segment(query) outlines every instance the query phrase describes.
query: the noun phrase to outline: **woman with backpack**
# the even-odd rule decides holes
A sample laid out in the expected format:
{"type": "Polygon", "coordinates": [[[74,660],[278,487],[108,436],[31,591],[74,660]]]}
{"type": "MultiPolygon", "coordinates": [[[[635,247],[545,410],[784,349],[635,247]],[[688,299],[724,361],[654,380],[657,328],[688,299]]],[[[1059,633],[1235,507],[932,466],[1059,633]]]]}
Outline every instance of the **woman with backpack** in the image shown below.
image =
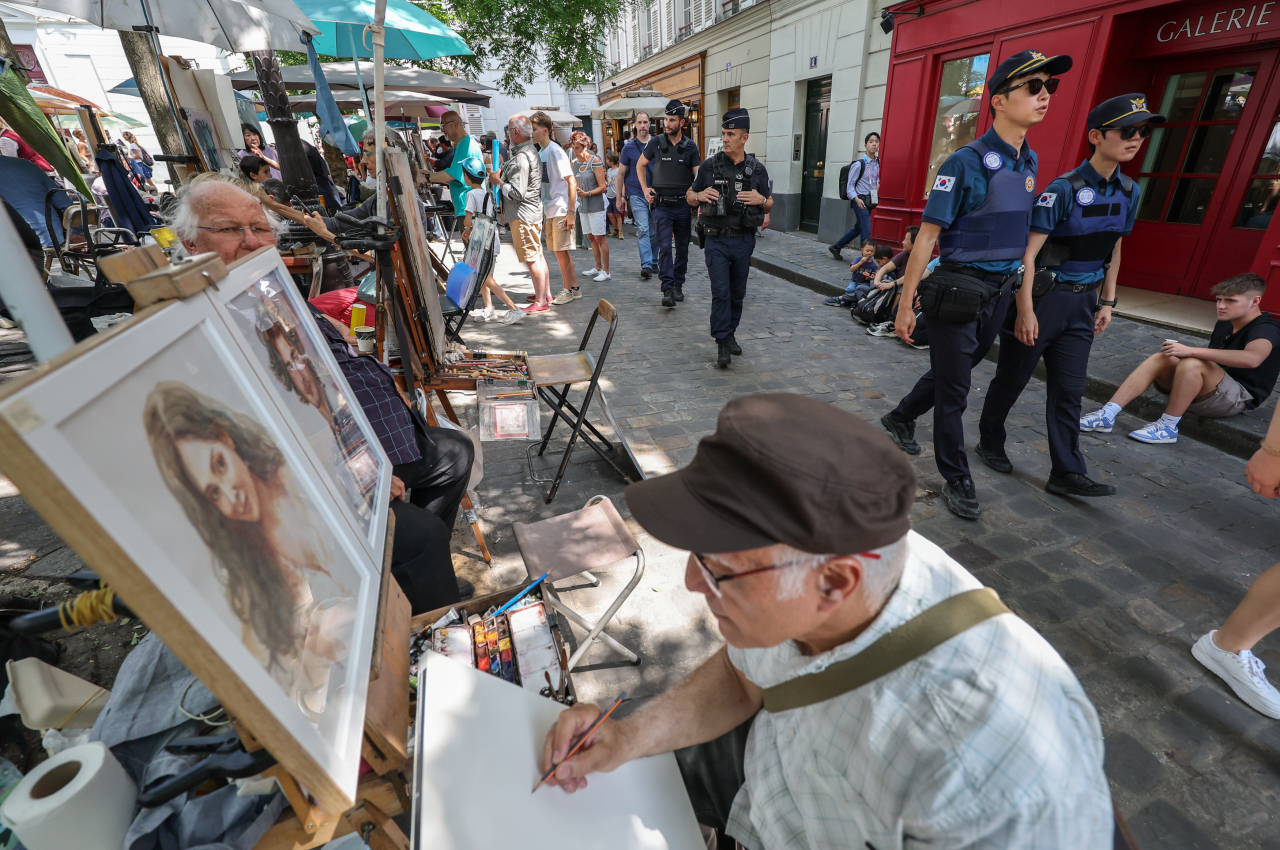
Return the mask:
{"type": "Polygon", "coordinates": [[[160,193],[152,180],[154,160],[137,141],[133,133],[125,130],[122,135],[128,145],[129,159],[129,167],[135,176],[140,187],[155,194],[160,193]]]}

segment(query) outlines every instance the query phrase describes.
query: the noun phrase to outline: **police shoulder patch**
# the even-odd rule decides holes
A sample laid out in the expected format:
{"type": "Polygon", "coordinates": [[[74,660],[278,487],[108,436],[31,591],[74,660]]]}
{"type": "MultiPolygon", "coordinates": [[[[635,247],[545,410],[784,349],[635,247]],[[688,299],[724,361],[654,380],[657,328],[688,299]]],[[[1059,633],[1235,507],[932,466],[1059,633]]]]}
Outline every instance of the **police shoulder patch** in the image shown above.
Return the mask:
{"type": "Polygon", "coordinates": [[[1003,164],[1003,160],[1000,154],[994,151],[988,151],[983,157],[983,163],[986,168],[990,170],[999,170],[1003,164]]]}
{"type": "Polygon", "coordinates": [[[1056,193],[1045,192],[1039,196],[1036,202],[1036,206],[1041,207],[1052,207],[1057,197],[1056,193]]]}
{"type": "Polygon", "coordinates": [[[1090,205],[1096,197],[1095,191],[1091,188],[1086,186],[1079,189],[1076,195],[1076,199],[1077,203],[1083,206],[1090,205]]]}
{"type": "Polygon", "coordinates": [[[956,178],[953,176],[938,175],[935,180],[932,189],[940,191],[949,192],[953,189],[956,178]]]}
{"type": "Polygon", "coordinates": [[[1028,192],[1032,192],[1034,189],[1034,179],[1032,176],[1028,176],[1025,181],[1025,187],[1028,192]]]}

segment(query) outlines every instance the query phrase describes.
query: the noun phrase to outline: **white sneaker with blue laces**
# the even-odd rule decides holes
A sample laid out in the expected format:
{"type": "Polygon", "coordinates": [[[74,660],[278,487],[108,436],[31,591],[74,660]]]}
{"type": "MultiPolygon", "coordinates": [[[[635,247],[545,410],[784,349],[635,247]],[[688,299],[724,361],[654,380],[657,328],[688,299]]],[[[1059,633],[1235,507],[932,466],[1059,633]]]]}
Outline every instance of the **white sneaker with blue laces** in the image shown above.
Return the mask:
{"type": "Polygon", "coordinates": [[[1140,429],[1130,432],[1129,437],[1142,442],[1152,444],[1169,444],[1176,443],[1178,436],[1178,429],[1174,427],[1157,420],[1140,429]]]}
{"type": "Polygon", "coordinates": [[[1111,433],[1114,426],[1114,420],[1107,418],[1102,409],[1087,414],[1080,419],[1079,426],[1079,431],[1084,432],[1111,433]]]}

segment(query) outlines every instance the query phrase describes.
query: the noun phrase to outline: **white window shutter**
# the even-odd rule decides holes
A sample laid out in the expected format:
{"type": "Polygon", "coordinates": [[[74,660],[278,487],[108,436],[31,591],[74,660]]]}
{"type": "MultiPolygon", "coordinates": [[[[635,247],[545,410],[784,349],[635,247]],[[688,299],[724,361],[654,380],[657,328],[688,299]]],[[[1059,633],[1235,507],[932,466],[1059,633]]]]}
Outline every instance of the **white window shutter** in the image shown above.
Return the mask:
{"type": "Polygon", "coordinates": [[[701,25],[694,28],[700,30],[713,25],[716,21],[715,8],[715,3],[718,0],[695,0],[699,9],[695,13],[701,12],[701,25]]]}
{"type": "Polygon", "coordinates": [[[674,8],[675,0],[662,0],[662,6],[665,7],[664,12],[665,30],[664,37],[662,42],[664,46],[670,46],[675,43],[675,35],[674,8]]]}
{"type": "Polygon", "coordinates": [[[462,104],[464,123],[467,129],[468,134],[477,137],[483,137],[485,133],[482,114],[481,107],[475,104],[462,104]]]}
{"type": "Polygon", "coordinates": [[[632,62],[638,62],[640,57],[639,11],[637,10],[632,13],[630,21],[632,62]]]}

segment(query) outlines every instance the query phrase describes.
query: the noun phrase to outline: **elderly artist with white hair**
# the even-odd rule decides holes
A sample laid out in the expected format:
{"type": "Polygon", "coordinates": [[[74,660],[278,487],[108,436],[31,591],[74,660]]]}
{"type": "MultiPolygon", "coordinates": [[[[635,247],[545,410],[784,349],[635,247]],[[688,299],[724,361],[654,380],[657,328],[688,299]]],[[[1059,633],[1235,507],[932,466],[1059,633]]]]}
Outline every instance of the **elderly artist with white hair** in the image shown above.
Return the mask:
{"type": "MultiPolygon", "coordinates": [[[[398,391],[389,369],[375,357],[359,355],[350,345],[344,328],[309,304],[311,315],[392,464],[391,507],[396,519],[390,567],[416,614],[458,602],[474,593],[472,584],[455,576],[450,553],[450,536],[470,475],[475,450],[469,438],[461,432],[428,426],[398,391]]],[[[213,252],[229,264],[276,242],[271,219],[259,201],[229,178],[213,174],[182,187],[170,224],[189,253],[213,252]]],[[[291,382],[296,374],[306,370],[307,352],[289,345],[275,352],[291,382]]],[[[300,397],[310,399],[305,387],[294,386],[300,397]]]]}
{"type": "Polygon", "coordinates": [[[551,782],[572,792],[588,784],[587,774],[613,769],[637,757],[675,750],[699,822],[724,831],[751,850],[889,850],[893,848],[1111,848],[1114,827],[1098,717],[1074,674],[1048,643],[938,547],[908,529],[916,487],[913,469],[885,437],[855,415],[809,397],[779,394],[738,397],[722,409],[715,434],[702,440],[689,467],[628,487],[627,502],[638,523],[662,542],[690,551],[685,580],[690,591],[703,594],[728,643],[683,682],[622,720],[605,720],[588,745],[564,762],[571,741],[600,715],[596,706],[579,705],[564,711],[544,742],[543,770],[560,763],[551,782]]]}

